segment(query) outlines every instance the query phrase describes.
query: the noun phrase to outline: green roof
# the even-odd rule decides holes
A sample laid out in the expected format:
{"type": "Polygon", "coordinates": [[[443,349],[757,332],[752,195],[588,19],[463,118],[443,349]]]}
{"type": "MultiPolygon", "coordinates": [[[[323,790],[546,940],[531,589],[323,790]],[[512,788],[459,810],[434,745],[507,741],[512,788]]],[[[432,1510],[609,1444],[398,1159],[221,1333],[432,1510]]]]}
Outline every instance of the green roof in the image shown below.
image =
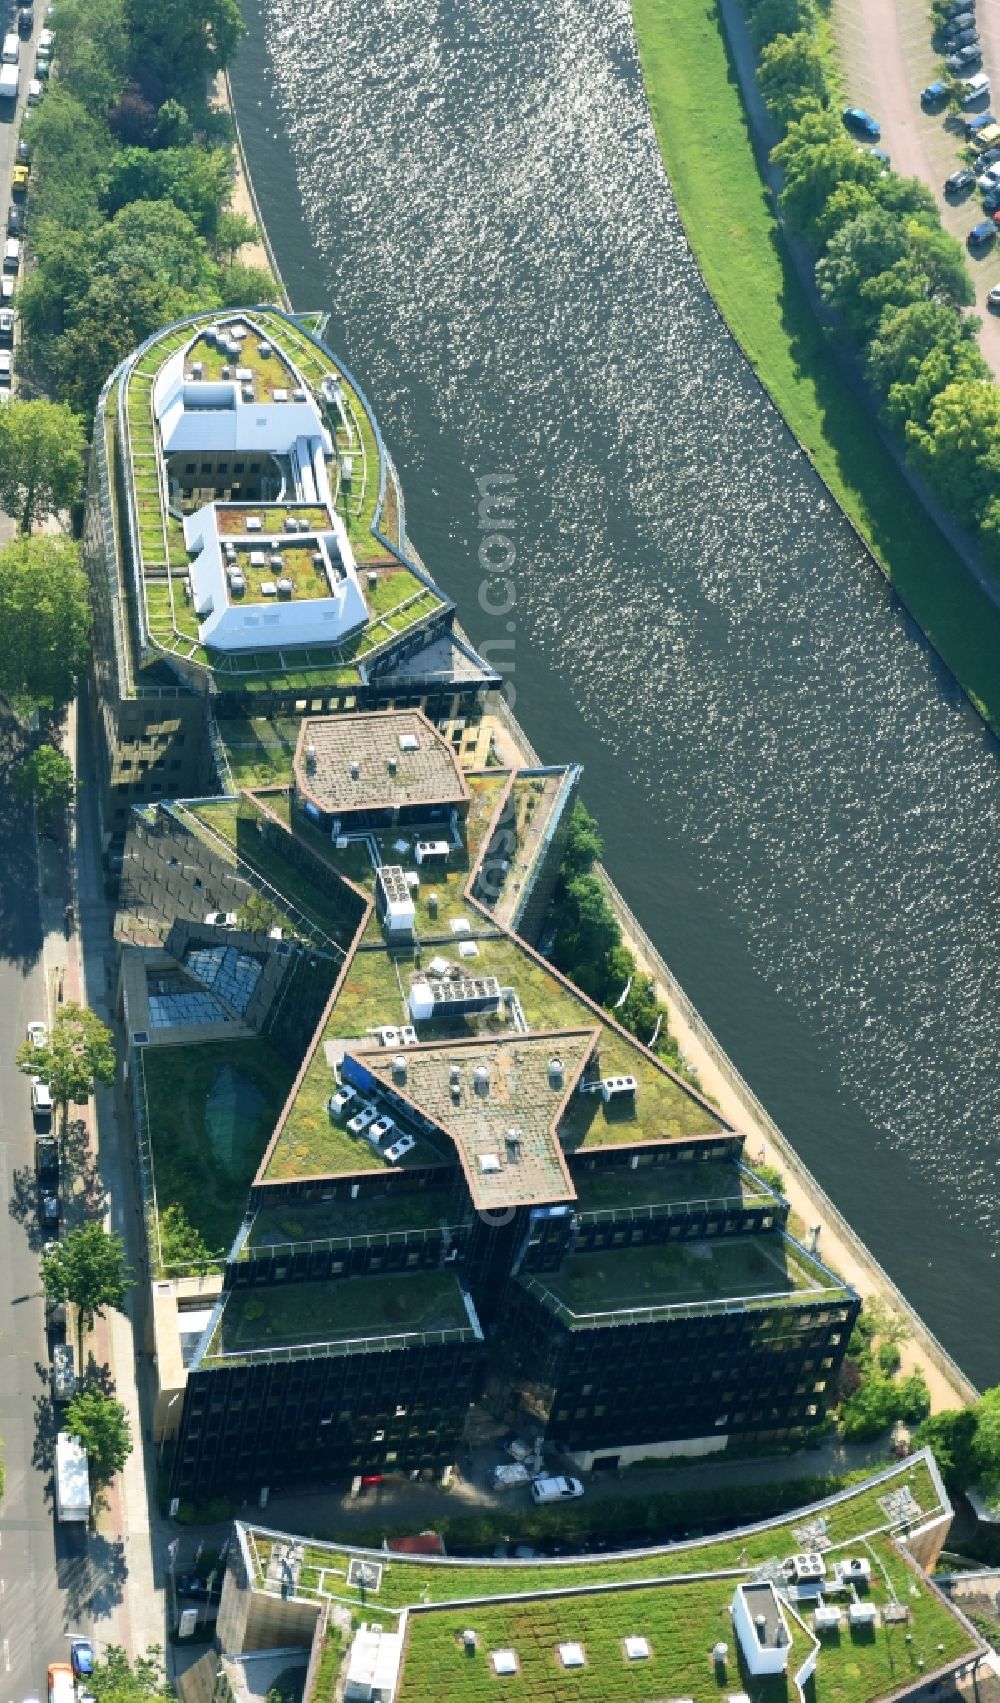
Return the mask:
{"type": "Polygon", "coordinates": [[[428,1332],[459,1332],[473,1334],[462,1288],[452,1272],[419,1272],[295,1283],[257,1284],[230,1290],[205,1357],[207,1363],[224,1356],[240,1359],[255,1351],[338,1345],[348,1350],[362,1350],[365,1345],[386,1346],[378,1340],[428,1332]]]}
{"type": "Polygon", "coordinates": [[[556,1309],[567,1323],[592,1326],[595,1315],[621,1315],[632,1311],[737,1299],[745,1303],[753,1298],[793,1296],[802,1299],[845,1287],[789,1239],[776,1232],[691,1242],[682,1241],[570,1255],[557,1271],[547,1272],[542,1279],[525,1278],[520,1281],[556,1309]]]}

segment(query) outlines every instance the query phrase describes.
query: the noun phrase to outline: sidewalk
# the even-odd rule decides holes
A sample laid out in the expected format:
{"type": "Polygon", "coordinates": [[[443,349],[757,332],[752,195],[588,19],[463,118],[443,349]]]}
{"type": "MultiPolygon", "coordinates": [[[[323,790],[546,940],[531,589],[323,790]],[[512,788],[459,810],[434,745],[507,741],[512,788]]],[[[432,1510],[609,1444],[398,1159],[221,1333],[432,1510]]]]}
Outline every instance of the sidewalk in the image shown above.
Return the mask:
{"type": "MultiPolygon", "coordinates": [[[[84,1353],[109,1370],[116,1394],[128,1411],[134,1447],[123,1472],[112,1483],[88,1544],[94,1636],[99,1645],[121,1644],[132,1659],[152,1645],[165,1646],[165,1596],[156,1587],[156,1575],[165,1578],[165,1535],[155,1511],[155,1460],[147,1457],[142,1395],[137,1374],[137,1347],[143,1340],[143,1315],[148,1287],[143,1280],[142,1229],[124,1119],[118,1117],[115,1089],[101,1089],[81,1113],[89,1131],[89,1148],[109,1204],[104,1225],[123,1236],[138,1283],[128,1296],[128,1316],[109,1311],[85,1340],[84,1353]],[[154,1545],[160,1564],[154,1568],[154,1545]]],[[[70,1000],[88,1006],[113,1026],[113,909],[104,897],[93,797],[85,778],[94,772],[88,749],[88,730],[74,703],[69,712],[65,747],[82,782],[69,842],[70,877],[61,865],[61,849],[43,841],[41,894],[45,969],[51,1008],[70,1000]],[[75,924],[69,940],[63,931],[63,908],[69,893],[63,884],[71,877],[75,924]]]]}

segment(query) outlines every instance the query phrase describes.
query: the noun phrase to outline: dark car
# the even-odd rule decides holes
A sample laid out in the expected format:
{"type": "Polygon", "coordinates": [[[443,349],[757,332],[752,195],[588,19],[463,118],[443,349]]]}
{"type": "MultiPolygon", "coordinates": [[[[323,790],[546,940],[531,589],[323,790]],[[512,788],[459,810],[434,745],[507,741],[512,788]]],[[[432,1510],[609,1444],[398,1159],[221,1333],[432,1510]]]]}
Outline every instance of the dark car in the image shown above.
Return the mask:
{"type": "Polygon", "coordinates": [[[951,174],[945,182],[944,187],[945,195],[950,196],[964,194],[975,186],[975,174],[972,170],[962,169],[951,174]]]}
{"type": "Polygon", "coordinates": [[[933,107],[944,101],[949,96],[949,87],[946,82],[938,80],[925,87],[921,92],[920,99],[922,104],[926,107],[933,107]]]}
{"type": "Polygon", "coordinates": [[[976,249],[986,247],[994,241],[997,233],[995,227],[991,221],[980,221],[973,227],[968,236],[967,242],[970,249],[976,249]]]}
{"type": "Polygon", "coordinates": [[[16,152],[16,162],[19,164],[30,164],[32,157],[32,149],[30,143],[22,137],[18,140],[16,152]]]}
{"type": "Polygon", "coordinates": [[[949,55],[946,63],[949,70],[958,73],[974,69],[982,64],[982,52],[979,44],[970,44],[949,55]]]}
{"type": "Polygon", "coordinates": [[[978,33],[973,27],[955,33],[946,44],[946,48],[949,58],[971,47],[976,51],[980,51],[980,47],[978,33]]]}
{"type": "Polygon", "coordinates": [[[869,139],[876,142],[880,139],[881,133],[880,126],[876,119],[869,114],[863,109],[855,107],[846,107],[842,113],[842,121],[848,129],[869,139]]]}
{"type": "Polygon", "coordinates": [[[60,1205],[57,1191],[51,1185],[47,1184],[41,1187],[39,1191],[39,1221],[44,1231],[58,1233],[60,1217],[60,1205]]]}
{"type": "Polygon", "coordinates": [[[34,16],[31,7],[21,6],[18,12],[18,33],[22,39],[30,39],[34,25],[34,16]]]}
{"type": "Polygon", "coordinates": [[[17,237],[23,235],[24,217],[22,209],[15,205],[11,204],[8,209],[7,218],[7,235],[17,237]]]}
{"type": "MultiPolygon", "coordinates": [[[[971,169],[977,176],[984,172],[989,166],[1000,160],[1000,145],[993,145],[978,155],[971,169]]],[[[955,176],[959,176],[963,173],[956,173],[955,176]]]]}
{"type": "Polygon", "coordinates": [[[964,121],[967,140],[971,142],[975,142],[977,135],[995,125],[997,121],[995,116],[990,112],[986,112],[975,117],[964,121]]]}

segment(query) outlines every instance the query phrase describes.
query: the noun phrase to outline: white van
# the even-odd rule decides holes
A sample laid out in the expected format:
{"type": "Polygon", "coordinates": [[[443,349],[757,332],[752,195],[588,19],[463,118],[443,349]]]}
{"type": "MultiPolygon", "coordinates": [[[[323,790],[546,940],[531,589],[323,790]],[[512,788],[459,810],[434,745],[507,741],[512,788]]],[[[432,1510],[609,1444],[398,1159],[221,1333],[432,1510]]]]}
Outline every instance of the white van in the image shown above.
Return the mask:
{"type": "MultiPolygon", "coordinates": [[[[961,101],[962,108],[975,104],[981,99],[989,95],[990,91],[990,79],[985,73],[980,72],[965,81],[961,101]]],[[[6,45],[5,45],[4,53],[6,57],[6,45]]]]}
{"type": "Polygon", "coordinates": [[[15,65],[19,64],[19,51],[20,45],[18,35],[12,32],[7,34],[4,38],[2,52],[2,60],[3,64],[15,65]]]}
{"type": "Polygon", "coordinates": [[[9,238],[4,242],[3,255],[3,270],[8,273],[12,272],[16,273],[19,269],[21,253],[21,244],[19,239],[9,238]]]}

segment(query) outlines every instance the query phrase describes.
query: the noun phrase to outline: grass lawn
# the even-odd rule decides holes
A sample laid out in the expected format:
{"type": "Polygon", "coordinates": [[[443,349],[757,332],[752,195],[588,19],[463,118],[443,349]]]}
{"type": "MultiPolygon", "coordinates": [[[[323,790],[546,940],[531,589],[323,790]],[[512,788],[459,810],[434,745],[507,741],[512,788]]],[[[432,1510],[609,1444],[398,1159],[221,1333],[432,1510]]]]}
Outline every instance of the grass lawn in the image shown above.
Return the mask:
{"type": "Polygon", "coordinates": [[[870,415],[841,376],[784,247],[755,160],[742,101],[714,7],[703,0],[632,0],[639,49],[654,125],[679,210],[707,286],[754,369],[830,489],[866,537],[894,587],[971,698],[995,729],[1000,729],[1000,614],[919,506],[880,441],[870,415]],[[726,161],[724,194],[720,192],[719,160],[726,161]]]}
{"type": "Polygon", "coordinates": [[[161,1212],[169,1203],[179,1203],[212,1250],[228,1249],[246,1210],[247,1193],[294,1077],[294,1068],[262,1038],[187,1046],[148,1048],[142,1054],[157,1200],[161,1212]]]}
{"type": "Polygon", "coordinates": [[[454,1190],[445,1186],[398,1189],[380,1195],[367,1194],[351,1200],[345,1183],[337,1200],[287,1202],[275,1207],[263,1206],[257,1211],[244,1253],[270,1246],[311,1241],[344,1241],[371,1236],[391,1236],[410,1231],[432,1230],[461,1223],[470,1209],[454,1190]]]}

